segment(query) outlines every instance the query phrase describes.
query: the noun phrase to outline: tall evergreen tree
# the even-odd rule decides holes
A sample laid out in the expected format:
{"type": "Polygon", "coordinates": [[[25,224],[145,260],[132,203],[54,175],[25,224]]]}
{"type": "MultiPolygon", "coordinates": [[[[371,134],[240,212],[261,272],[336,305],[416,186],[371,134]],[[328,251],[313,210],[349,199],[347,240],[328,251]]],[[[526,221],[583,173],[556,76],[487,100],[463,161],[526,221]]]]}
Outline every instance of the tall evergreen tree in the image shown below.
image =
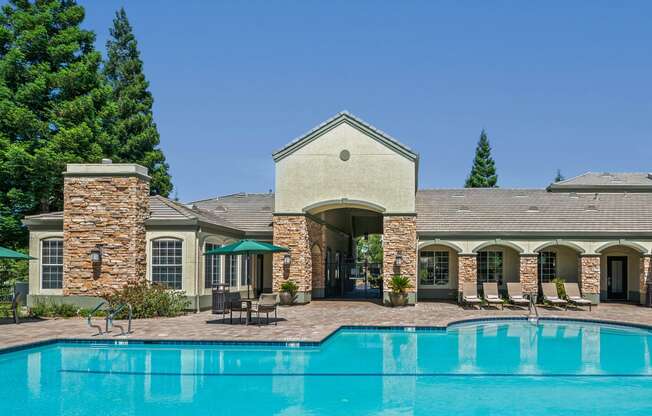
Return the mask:
{"type": "Polygon", "coordinates": [[[565,178],[562,174],[560,169],[557,169],[557,172],[555,177],[554,182],[558,182],[566,180],[565,179],[565,178]]]}
{"type": "Polygon", "coordinates": [[[135,162],[147,167],[152,178],[150,186],[151,193],[168,196],[172,188],[171,180],[164,154],[159,147],[159,134],[153,119],[152,109],[153,99],[151,94],[148,90],[149,84],[143,72],[143,66],[135,37],[123,7],[116,13],[110,33],[111,38],[107,43],[108,60],[104,70],[108,82],[113,88],[114,113],[110,128],[112,136],[117,142],[115,157],[122,162],[135,162]]]}
{"type": "Polygon", "coordinates": [[[84,18],[84,9],[73,0],[12,0],[0,10],[0,245],[26,246],[27,233],[20,221],[24,215],[62,209],[62,174],[67,162],[98,162],[113,146],[104,128],[106,103],[111,93],[100,72],[101,56],[94,48],[95,33],[78,27],[84,18]]]}
{"type": "Polygon", "coordinates": [[[498,177],[496,173],[495,163],[491,155],[491,148],[484,128],[481,132],[480,138],[476,148],[475,156],[470,174],[465,183],[465,188],[479,188],[496,187],[498,177]]]}

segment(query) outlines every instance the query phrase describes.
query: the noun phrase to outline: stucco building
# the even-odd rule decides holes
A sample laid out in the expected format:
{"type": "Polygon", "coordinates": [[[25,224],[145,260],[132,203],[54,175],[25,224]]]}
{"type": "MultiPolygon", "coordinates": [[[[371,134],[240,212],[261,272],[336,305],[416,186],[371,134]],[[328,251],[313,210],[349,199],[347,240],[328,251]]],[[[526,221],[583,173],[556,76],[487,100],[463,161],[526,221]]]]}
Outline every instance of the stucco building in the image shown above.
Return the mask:
{"type": "Polygon", "coordinates": [[[649,275],[652,244],[652,176],[647,173],[589,173],[539,189],[418,189],[419,155],[380,130],[347,113],[339,114],[274,153],[276,193],[224,195],[183,204],[158,196],[150,197],[148,172],[138,165],[105,163],[67,166],[64,183],[64,211],[27,217],[24,222],[30,229],[30,281],[30,304],[46,297],[89,305],[106,290],[118,288],[128,282],[145,278],[186,292],[194,308],[209,306],[212,283],[227,282],[233,291],[277,291],[284,280],[292,279],[300,286],[299,301],[332,296],[386,296],[386,281],[397,272],[412,278],[411,303],[427,299],[456,299],[462,282],[497,281],[503,290],[508,282],[520,281],[528,292],[538,292],[538,282],[560,277],[579,284],[584,294],[595,302],[611,299],[641,303],[649,275]],[[206,250],[244,238],[262,240],[291,248],[289,265],[282,254],[251,256],[202,256],[206,250]],[[364,264],[356,254],[355,237],[382,233],[383,265],[364,264]],[[101,264],[91,261],[91,252],[101,250],[101,264]],[[251,273],[244,274],[246,260],[251,273]]]}

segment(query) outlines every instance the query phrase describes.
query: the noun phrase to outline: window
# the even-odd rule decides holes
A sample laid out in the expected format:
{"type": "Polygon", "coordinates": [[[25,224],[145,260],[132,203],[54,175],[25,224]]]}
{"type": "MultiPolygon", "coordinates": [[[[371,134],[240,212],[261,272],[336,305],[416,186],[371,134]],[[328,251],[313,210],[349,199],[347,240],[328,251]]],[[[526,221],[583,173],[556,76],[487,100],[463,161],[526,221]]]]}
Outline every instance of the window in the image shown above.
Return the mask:
{"type": "Polygon", "coordinates": [[[556,252],[541,252],[539,256],[539,277],[541,282],[549,282],[553,280],[556,276],[556,252]]]}
{"type": "MultiPolygon", "coordinates": [[[[205,255],[205,288],[210,288],[220,283],[223,283],[223,277],[221,272],[222,256],[214,255],[205,255]]],[[[221,247],[220,244],[209,243],[205,243],[205,252],[211,250],[221,247]]]]}
{"type": "Polygon", "coordinates": [[[503,278],[503,251],[482,251],[478,253],[477,262],[477,277],[478,283],[487,282],[502,282],[503,278]]]}
{"type": "Polygon", "coordinates": [[[63,281],[63,239],[48,239],[46,240],[42,240],[41,255],[41,263],[42,267],[41,274],[41,285],[43,289],[61,289],[63,281]]]}
{"type": "Polygon", "coordinates": [[[421,253],[420,260],[420,283],[423,285],[447,285],[449,281],[449,253],[446,251],[426,251],[421,253]]]}
{"type": "Polygon", "coordinates": [[[177,239],[159,239],[152,241],[152,282],[162,285],[169,289],[182,289],[182,241],[177,239]]]}
{"type": "Polygon", "coordinates": [[[243,255],[239,255],[241,265],[240,270],[240,281],[241,287],[245,287],[250,284],[250,278],[252,273],[250,256],[243,255]]]}
{"type": "Polygon", "coordinates": [[[237,268],[238,270],[237,264],[238,258],[234,255],[225,255],[225,283],[228,283],[230,287],[237,287],[238,283],[237,274],[237,268]]]}

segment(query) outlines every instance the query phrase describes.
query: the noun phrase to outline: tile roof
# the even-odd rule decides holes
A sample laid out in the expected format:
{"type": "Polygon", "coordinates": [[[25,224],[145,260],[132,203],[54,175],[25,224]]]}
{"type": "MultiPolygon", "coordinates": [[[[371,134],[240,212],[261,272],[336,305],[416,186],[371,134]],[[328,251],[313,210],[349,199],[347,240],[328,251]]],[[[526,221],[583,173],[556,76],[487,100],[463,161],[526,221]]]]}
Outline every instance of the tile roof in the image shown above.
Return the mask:
{"type": "Polygon", "coordinates": [[[274,210],[274,193],[238,193],[230,195],[222,196],[209,199],[201,200],[190,203],[195,208],[210,212],[236,225],[240,229],[248,233],[272,233],[272,214],[274,210]]]}
{"type": "Polygon", "coordinates": [[[443,189],[421,190],[417,192],[416,204],[417,208],[417,229],[419,233],[446,234],[469,234],[473,233],[486,234],[546,234],[572,234],[649,233],[652,229],[652,193],[598,193],[550,192],[539,189],[510,189],[490,188],[488,189],[443,189]]]}
{"type": "Polygon", "coordinates": [[[549,187],[550,190],[560,190],[564,191],[573,190],[596,190],[607,191],[611,189],[615,191],[622,191],[630,189],[647,190],[652,191],[652,174],[641,172],[624,172],[620,173],[598,172],[587,172],[583,174],[560,182],[552,183],[549,187]]]}

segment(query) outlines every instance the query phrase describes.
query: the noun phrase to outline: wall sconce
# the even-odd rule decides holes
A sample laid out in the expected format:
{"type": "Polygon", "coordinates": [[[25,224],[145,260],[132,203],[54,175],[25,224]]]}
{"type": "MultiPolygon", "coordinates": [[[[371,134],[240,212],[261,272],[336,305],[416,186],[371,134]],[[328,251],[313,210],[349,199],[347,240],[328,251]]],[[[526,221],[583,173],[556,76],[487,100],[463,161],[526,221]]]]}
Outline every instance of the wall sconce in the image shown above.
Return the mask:
{"type": "Polygon", "coordinates": [[[402,263],[402,254],[399,252],[398,252],[395,257],[394,265],[397,267],[401,267],[402,263]]]}
{"type": "Polygon", "coordinates": [[[290,254],[285,254],[283,259],[283,263],[285,267],[290,266],[291,262],[291,258],[290,254]]]}
{"type": "Polygon", "coordinates": [[[100,264],[102,261],[102,246],[101,244],[97,244],[95,248],[91,249],[90,254],[92,264],[95,265],[100,264]]]}

